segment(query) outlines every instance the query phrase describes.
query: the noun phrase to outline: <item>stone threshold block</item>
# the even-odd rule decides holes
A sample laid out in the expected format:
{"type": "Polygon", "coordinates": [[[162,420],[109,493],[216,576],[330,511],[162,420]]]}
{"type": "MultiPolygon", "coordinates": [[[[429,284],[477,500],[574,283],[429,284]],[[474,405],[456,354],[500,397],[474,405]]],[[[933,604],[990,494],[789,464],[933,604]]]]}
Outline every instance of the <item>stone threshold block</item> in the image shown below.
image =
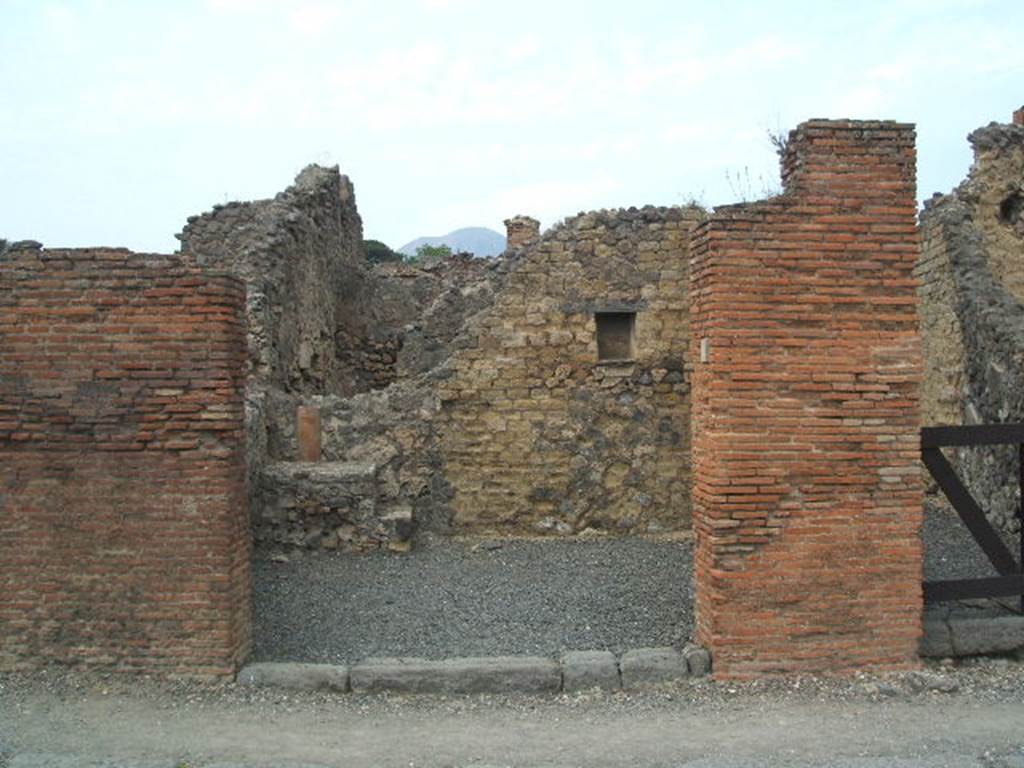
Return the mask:
{"type": "Polygon", "coordinates": [[[282,662],[284,663],[265,662],[249,664],[239,671],[236,680],[239,684],[254,687],[274,687],[302,691],[324,690],[344,693],[349,691],[349,668],[344,665],[282,662]]]}
{"type": "Polygon", "coordinates": [[[562,674],[558,663],[548,658],[521,656],[502,657],[460,658],[441,660],[431,660],[411,658],[371,658],[351,667],[351,687],[354,692],[367,693],[381,692],[447,694],[502,693],[557,693],[562,687],[562,674]]]}
{"type": "Polygon", "coordinates": [[[927,615],[924,622],[924,631],[919,650],[921,657],[942,658],[1018,652],[1024,651],[1024,616],[947,616],[927,615]]]}
{"type": "Polygon", "coordinates": [[[622,686],[618,663],[614,654],[609,651],[576,651],[563,654],[561,660],[563,691],[574,692],[596,688],[604,690],[619,690],[622,686]]]}
{"type": "Polygon", "coordinates": [[[652,684],[674,682],[707,674],[710,669],[709,653],[699,646],[689,645],[681,652],[672,648],[649,648],[627,651],[619,661],[611,651],[574,651],[563,654],[559,661],[542,657],[521,656],[452,658],[442,660],[372,657],[352,666],[285,662],[281,663],[264,662],[247,665],[236,675],[239,685],[282,688],[294,690],[372,693],[461,694],[502,693],[536,694],[580,691],[596,689],[612,691],[652,684]]]}
{"type": "Polygon", "coordinates": [[[621,680],[623,688],[630,689],[640,685],[673,682],[686,678],[690,675],[686,658],[678,650],[668,647],[635,649],[625,652],[620,659],[621,680]]]}

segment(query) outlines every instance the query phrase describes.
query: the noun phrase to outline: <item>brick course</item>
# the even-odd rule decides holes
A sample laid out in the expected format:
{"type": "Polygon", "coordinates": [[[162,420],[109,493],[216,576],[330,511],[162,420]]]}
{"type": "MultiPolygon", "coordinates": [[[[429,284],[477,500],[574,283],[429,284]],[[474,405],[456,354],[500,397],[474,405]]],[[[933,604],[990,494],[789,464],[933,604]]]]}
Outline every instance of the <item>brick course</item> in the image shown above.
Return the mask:
{"type": "Polygon", "coordinates": [[[784,195],[760,203],[723,208],[696,231],[691,250],[691,358],[698,361],[704,339],[709,361],[696,363],[693,378],[693,486],[698,641],[712,649],[717,676],[747,677],[776,672],[839,672],[867,666],[898,668],[915,664],[921,609],[921,486],[918,465],[918,396],[921,368],[913,271],[919,242],[915,225],[915,155],[913,126],[893,123],[812,120],[790,134],[783,165],[784,195]]]}
{"type": "Polygon", "coordinates": [[[63,250],[21,249],[0,258],[0,668],[11,669],[52,662],[196,675],[230,675],[247,654],[249,625],[249,537],[246,511],[242,373],[245,361],[244,288],[234,278],[205,274],[174,259],[107,249],[63,250]]]}

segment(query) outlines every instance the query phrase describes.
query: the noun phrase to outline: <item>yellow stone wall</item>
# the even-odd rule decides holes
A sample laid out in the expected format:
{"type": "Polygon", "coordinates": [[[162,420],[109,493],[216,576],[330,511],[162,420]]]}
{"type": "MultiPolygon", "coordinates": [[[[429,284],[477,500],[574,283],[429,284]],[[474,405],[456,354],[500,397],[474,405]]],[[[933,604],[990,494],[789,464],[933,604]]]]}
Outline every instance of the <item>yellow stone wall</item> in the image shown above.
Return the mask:
{"type": "Polygon", "coordinates": [[[579,533],[589,528],[619,532],[656,532],[690,527],[690,470],[688,324],[688,245],[690,229],[704,216],[699,208],[648,208],[580,214],[552,230],[522,254],[492,307],[470,323],[467,342],[451,359],[450,377],[441,383],[438,445],[452,496],[453,529],[460,531],[579,533]],[[630,362],[598,362],[594,312],[636,311],[634,357],[630,362]]]}

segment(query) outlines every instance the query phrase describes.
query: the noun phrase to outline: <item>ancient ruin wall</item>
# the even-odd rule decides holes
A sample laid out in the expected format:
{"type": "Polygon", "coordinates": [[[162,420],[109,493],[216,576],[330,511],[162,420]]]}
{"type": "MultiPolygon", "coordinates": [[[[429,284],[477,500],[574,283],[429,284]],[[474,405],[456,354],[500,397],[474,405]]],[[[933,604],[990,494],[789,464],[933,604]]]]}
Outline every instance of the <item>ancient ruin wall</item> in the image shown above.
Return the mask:
{"type": "Polygon", "coordinates": [[[184,258],[202,267],[214,268],[239,276],[247,288],[247,314],[252,377],[264,386],[299,392],[353,392],[358,388],[356,373],[346,360],[365,333],[362,309],[358,296],[363,282],[362,225],[356,208],[352,183],[335,168],[309,166],[298,175],[294,185],[270,200],[228,203],[200,216],[192,217],[179,237],[184,258]]]}
{"type": "Polygon", "coordinates": [[[438,449],[451,495],[451,519],[456,529],[570,533],[592,528],[619,532],[673,530],[689,526],[689,484],[687,248],[691,229],[703,214],[696,208],[649,208],[582,214],[547,233],[542,240],[524,250],[489,309],[475,317],[461,338],[439,384],[438,449]],[[630,360],[599,362],[594,313],[635,312],[634,350],[630,360]]]}
{"type": "Polygon", "coordinates": [[[468,254],[455,254],[448,258],[428,259],[416,264],[387,263],[376,266],[370,273],[364,302],[371,321],[373,346],[385,349],[377,354],[370,353],[365,368],[374,372],[373,389],[429,371],[450,357],[452,343],[462,330],[468,318],[488,307],[501,280],[503,263],[500,259],[475,258],[468,254]]]}
{"type": "MultiPolygon", "coordinates": [[[[929,200],[921,217],[923,245],[917,271],[921,281],[921,329],[926,351],[922,408],[925,423],[931,425],[1024,422],[1024,124],[992,124],[973,132],[969,137],[976,157],[967,179],[952,193],[929,200]]],[[[1017,460],[1012,446],[957,449],[955,463],[993,522],[1006,534],[1018,530],[1017,460]]]]}
{"type": "MultiPolygon", "coordinates": [[[[233,274],[245,283],[248,362],[246,369],[246,423],[247,427],[249,508],[257,520],[264,502],[259,490],[264,467],[275,458],[268,438],[279,415],[272,405],[283,398],[332,392],[348,394],[367,387],[366,355],[367,321],[364,303],[366,277],[362,243],[362,227],[351,182],[335,168],[310,165],[297,176],[294,185],[269,200],[229,203],[190,219],[179,237],[183,260],[202,268],[213,268],[233,274]]],[[[283,417],[294,421],[294,407],[283,417]]]]}
{"type": "Polygon", "coordinates": [[[249,530],[245,513],[242,372],[245,358],[242,285],[232,278],[201,274],[173,258],[134,254],[124,250],[20,250],[0,256],[0,669],[52,662],[204,675],[231,675],[247,653],[249,638],[249,530]]]}
{"type": "Polygon", "coordinates": [[[721,209],[698,231],[693,248],[691,295],[693,378],[694,487],[698,641],[712,649],[717,675],[744,677],[776,672],[841,671],[865,666],[902,667],[916,661],[921,609],[921,492],[918,454],[920,358],[913,267],[917,257],[914,132],[912,126],[885,122],[810,121],[791,133],[783,167],[785,195],[762,203],[721,209]]]}

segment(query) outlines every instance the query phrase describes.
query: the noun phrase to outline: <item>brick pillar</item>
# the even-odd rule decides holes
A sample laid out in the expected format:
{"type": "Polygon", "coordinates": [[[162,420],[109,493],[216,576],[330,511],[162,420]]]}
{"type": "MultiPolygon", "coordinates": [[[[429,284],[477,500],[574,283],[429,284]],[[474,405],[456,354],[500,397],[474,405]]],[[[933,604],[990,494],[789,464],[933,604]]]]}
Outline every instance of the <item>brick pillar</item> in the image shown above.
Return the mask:
{"type": "Polygon", "coordinates": [[[815,120],[793,131],[783,163],[784,196],[759,203],[722,208],[695,232],[691,248],[692,408],[698,640],[711,649],[719,677],[747,677],[779,672],[842,672],[864,667],[902,668],[915,664],[920,627],[922,494],[918,454],[920,357],[913,269],[917,253],[914,128],[903,123],[815,120]]]}
{"type": "Polygon", "coordinates": [[[1014,112],[1012,116],[1012,123],[1015,125],[1024,125],[1024,106],[1014,112]]]}
{"type": "Polygon", "coordinates": [[[515,249],[524,247],[535,242],[539,239],[540,227],[539,221],[528,216],[518,215],[504,221],[507,231],[507,250],[515,249]]]}

